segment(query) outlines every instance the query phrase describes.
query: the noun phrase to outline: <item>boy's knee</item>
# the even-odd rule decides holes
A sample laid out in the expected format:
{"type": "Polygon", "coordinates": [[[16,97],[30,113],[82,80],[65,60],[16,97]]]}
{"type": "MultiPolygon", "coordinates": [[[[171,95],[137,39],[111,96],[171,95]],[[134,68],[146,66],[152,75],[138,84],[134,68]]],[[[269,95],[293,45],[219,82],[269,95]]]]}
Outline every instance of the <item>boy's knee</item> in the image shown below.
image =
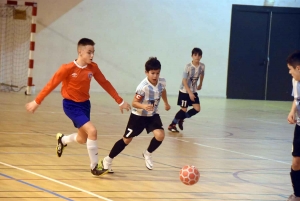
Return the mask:
{"type": "Polygon", "coordinates": [[[181,109],[183,112],[187,112],[187,109],[189,108],[185,108],[181,107],[181,109]]]}
{"type": "Polygon", "coordinates": [[[132,138],[127,138],[123,137],[123,140],[126,145],[128,145],[132,140],[132,138]]]}
{"type": "Polygon", "coordinates": [[[84,138],[78,135],[77,136],[76,141],[80,144],[85,144],[87,142],[87,138],[84,138]]]}
{"type": "Polygon", "coordinates": [[[96,140],[97,138],[97,129],[94,127],[90,128],[87,132],[88,138],[92,140],[96,140]]]}
{"type": "Polygon", "coordinates": [[[197,113],[200,112],[201,108],[199,104],[195,104],[194,106],[193,104],[193,108],[197,113]]]}
{"type": "Polygon", "coordinates": [[[295,171],[300,170],[300,157],[293,157],[292,167],[293,171],[294,169],[295,171]]]}
{"type": "Polygon", "coordinates": [[[155,134],[155,139],[158,141],[163,141],[165,137],[165,134],[163,130],[158,130],[160,131],[155,134]]]}

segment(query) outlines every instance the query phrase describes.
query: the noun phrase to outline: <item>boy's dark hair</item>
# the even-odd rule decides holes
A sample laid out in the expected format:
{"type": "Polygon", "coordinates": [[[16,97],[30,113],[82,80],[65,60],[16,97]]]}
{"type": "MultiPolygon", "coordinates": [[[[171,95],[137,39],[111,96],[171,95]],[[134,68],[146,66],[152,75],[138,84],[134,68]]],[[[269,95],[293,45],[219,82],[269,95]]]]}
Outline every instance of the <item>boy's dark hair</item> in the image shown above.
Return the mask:
{"type": "Polygon", "coordinates": [[[288,56],[287,60],[287,64],[291,65],[293,68],[296,68],[296,66],[300,66],[300,51],[298,50],[294,52],[288,56]]]}
{"type": "Polygon", "coordinates": [[[84,46],[89,45],[94,46],[95,44],[96,43],[92,40],[87,38],[83,38],[78,41],[78,46],[84,46]]]}
{"type": "Polygon", "coordinates": [[[150,70],[157,70],[161,69],[161,64],[159,60],[155,57],[150,57],[146,63],[145,64],[145,69],[148,73],[150,70]]]}
{"type": "Polygon", "coordinates": [[[192,55],[197,54],[195,55],[199,54],[197,55],[202,56],[202,50],[199,48],[195,47],[192,51],[192,55]]]}

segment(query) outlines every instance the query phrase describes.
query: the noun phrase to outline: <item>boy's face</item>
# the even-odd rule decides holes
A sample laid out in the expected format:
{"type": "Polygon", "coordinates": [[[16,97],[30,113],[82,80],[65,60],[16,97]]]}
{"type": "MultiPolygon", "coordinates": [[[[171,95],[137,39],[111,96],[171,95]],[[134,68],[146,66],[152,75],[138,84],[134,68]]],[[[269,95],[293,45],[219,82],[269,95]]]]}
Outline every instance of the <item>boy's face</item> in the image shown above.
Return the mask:
{"type": "Polygon", "coordinates": [[[158,70],[151,70],[147,72],[147,71],[145,72],[147,76],[148,80],[152,85],[156,85],[158,82],[159,77],[160,73],[160,69],[158,70]]]}
{"type": "Polygon", "coordinates": [[[78,53],[80,58],[84,63],[89,64],[92,62],[94,55],[95,49],[94,51],[94,46],[90,45],[85,45],[87,46],[79,46],[78,49],[78,53]]]}
{"type": "Polygon", "coordinates": [[[198,54],[193,54],[192,57],[193,62],[199,63],[202,57],[203,56],[201,56],[198,54]]]}
{"type": "Polygon", "coordinates": [[[296,68],[292,68],[294,67],[288,64],[287,67],[288,65],[289,73],[296,81],[300,81],[300,66],[296,66],[296,68]]]}

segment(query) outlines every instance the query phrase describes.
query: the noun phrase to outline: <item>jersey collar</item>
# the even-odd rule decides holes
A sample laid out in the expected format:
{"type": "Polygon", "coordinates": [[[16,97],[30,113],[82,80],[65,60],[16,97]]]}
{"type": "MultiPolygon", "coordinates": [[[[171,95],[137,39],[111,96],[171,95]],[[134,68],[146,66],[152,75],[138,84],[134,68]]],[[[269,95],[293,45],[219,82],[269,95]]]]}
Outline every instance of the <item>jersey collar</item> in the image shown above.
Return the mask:
{"type": "Polygon", "coordinates": [[[191,61],[191,65],[196,68],[200,67],[201,64],[200,61],[198,66],[195,66],[191,61]]]}
{"type": "Polygon", "coordinates": [[[76,66],[80,68],[82,68],[82,69],[87,67],[87,65],[83,66],[80,66],[76,61],[75,59],[74,61],[73,61],[76,66]]]}

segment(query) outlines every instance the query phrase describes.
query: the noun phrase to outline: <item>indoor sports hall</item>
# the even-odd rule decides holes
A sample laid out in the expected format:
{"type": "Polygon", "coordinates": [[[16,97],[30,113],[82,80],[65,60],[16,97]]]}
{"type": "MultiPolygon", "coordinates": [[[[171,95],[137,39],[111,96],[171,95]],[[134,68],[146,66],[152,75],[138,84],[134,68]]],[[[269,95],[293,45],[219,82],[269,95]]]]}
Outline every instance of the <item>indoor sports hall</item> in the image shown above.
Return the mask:
{"type": "MultiPolygon", "coordinates": [[[[292,160],[292,148],[295,124],[289,124],[287,118],[293,102],[292,91],[292,80],[286,61],[289,54],[295,50],[300,50],[300,0],[185,0],[143,0],[63,0],[10,1],[0,0],[0,192],[0,201],[54,201],[58,200],[79,201],[103,200],[108,201],[238,201],[286,201],[293,192],[290,175],[292,160]],[[60,159],[56,154],[56,133],[70,134],[77,131],[72,122],[64,113],[62,107],[61,84],[47,97],[33,114],[26,112],[25,104],[33,100],[60,66],[77,58],[77,41],[85,37],[95,41],[95,54],[93,60],[125,101],[131,104],[135,94],[136,87],[145,76],[145,61],[152,56],[158,57],[162,65],[160,76],[166,79],[168,99],[171,109],[165,112],[162,100],[159,107],[159,113],[164,126],[165,138],[162,144],[153,154],[153,170],[147,170],[142,154],[154,134],[144,132],[133,140],[114,160],[112,166],[114,172],[97,177],[89,172],[89,161],[86,144],[69,143],[60,159]],[[191,61],[191,50],[197,46],[204,52],[201,61],[206,65],[202,89],[198,91],[202,111],[192,118],[184,120],[183,129],[178,132],[169,132],[168,126],[180,108],[177,104],[177,97],[185,65],[191,61]],[[179,172],[184,165],[194,165],[200,173],[200,180],[195,185],[184,185],[179,178],[179,172]]],[[[98,131],[98,154],[100,160],[107,156],[115,142],[123,136],[130,113],[126,111],[122,114],[117,103],[93,80],[90,85],[91,119],[98,131]]]]}

